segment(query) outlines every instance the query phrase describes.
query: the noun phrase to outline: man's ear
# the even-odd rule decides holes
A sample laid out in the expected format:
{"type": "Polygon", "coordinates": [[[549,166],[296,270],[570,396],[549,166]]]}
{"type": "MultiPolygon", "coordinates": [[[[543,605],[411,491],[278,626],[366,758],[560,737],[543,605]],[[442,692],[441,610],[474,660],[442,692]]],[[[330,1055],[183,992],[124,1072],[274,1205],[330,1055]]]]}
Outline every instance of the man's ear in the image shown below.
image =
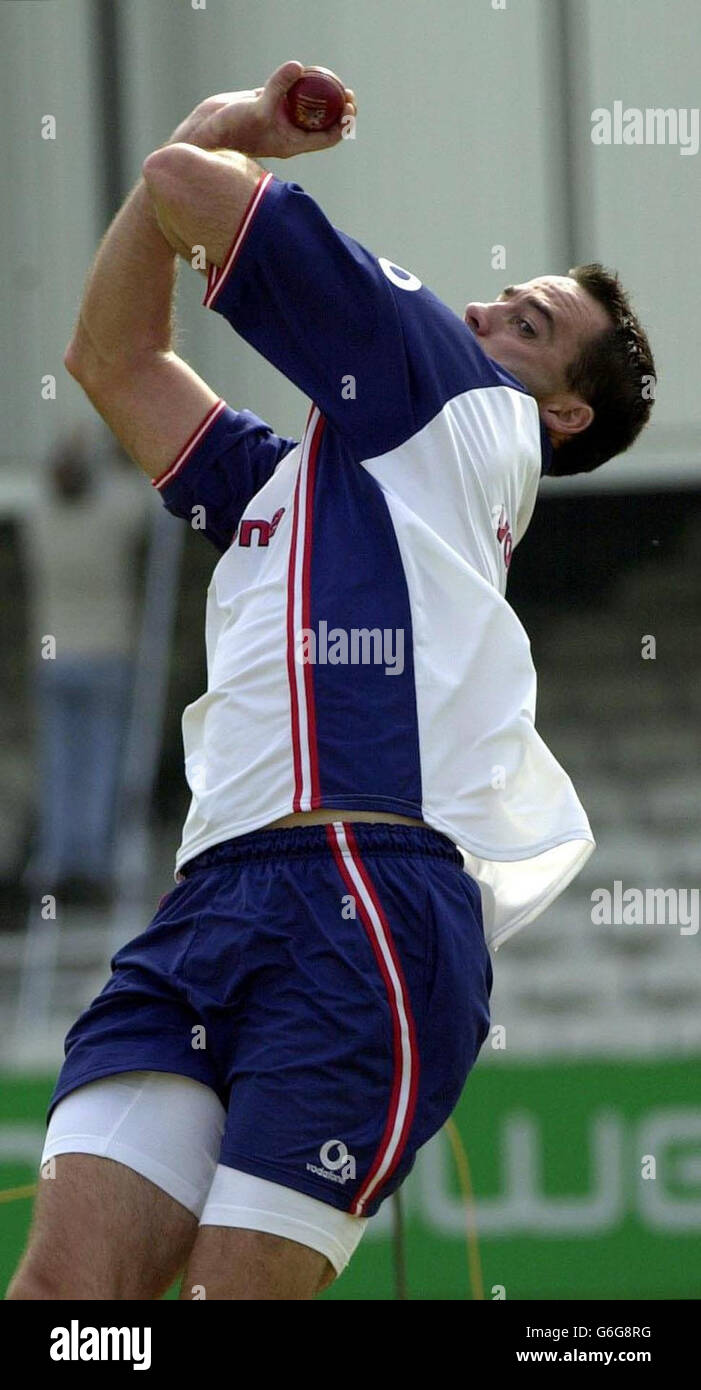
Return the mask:
{"type": "Polygon", "coordinates": [[[549,432],[554,447],[566,442],[570,437],[587,429],[594,419],[594,410],[589,404],[574,394],[561,394],[540,402],[540,415],[549,432]]]}

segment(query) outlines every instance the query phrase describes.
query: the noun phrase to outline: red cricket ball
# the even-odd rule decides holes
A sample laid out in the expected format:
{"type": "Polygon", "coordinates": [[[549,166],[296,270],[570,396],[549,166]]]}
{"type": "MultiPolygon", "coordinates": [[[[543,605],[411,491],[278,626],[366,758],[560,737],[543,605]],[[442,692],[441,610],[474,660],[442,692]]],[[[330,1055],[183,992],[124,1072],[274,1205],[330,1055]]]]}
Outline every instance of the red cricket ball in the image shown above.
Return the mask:
{"type": "Polygon", "coordinates": [[[306,131],[325,131],[339,120],[345,104],[345,90],[343,84],[335,74],[324,67],[314,66],[307,68],[286,94],[287,109],[291,122],[297,127],[306,131]]]}

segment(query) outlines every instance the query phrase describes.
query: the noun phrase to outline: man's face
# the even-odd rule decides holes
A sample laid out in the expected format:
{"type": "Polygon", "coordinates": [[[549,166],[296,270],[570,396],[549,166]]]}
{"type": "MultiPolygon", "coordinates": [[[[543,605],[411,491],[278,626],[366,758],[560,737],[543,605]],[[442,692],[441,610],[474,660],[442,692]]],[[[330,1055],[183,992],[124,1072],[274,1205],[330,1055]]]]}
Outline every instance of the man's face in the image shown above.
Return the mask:
{"type": "Polygon", "coordinates": [[[543,276],[516,286],[507,286],[493,304],[469,303],[463,320],[477,337],[484,351],[523,383],[529,392],[541,403],[566,390],[565,370],[587,340],[611,325],[606,310],[571,278],[566,276],[543,276]]]}

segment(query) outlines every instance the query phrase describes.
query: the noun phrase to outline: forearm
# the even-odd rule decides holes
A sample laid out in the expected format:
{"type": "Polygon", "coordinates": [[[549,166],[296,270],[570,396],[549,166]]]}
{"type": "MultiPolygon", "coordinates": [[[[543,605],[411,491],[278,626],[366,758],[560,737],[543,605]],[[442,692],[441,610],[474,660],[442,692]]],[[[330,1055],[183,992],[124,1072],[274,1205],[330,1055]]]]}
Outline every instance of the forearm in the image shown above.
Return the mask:
{"type": "Polygon", "coordinates": [[[149,194],[142,178],[131,193],[105,235],[89,274],[81,303],[79,319],[66,355],[66,364],[71,371],[78,367],[114,370],[148,353],[166,352],[171,348],[173,298],[177,261],[175,253],[159,228],[149,194]]]}

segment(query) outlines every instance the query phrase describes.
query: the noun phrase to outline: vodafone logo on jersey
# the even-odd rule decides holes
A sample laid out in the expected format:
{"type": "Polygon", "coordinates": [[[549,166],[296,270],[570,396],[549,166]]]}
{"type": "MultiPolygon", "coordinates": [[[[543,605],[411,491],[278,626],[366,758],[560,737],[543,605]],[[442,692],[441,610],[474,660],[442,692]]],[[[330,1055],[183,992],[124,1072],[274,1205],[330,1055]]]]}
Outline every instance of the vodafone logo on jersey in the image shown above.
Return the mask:
{"type": "Polygon", "coordinates": [[[510,524],[503,504],[499,504],[492,508],[492,515],[495,525],[497,542],[503,547],[504,566],[509,569],[513,546],[513,538],[510,524]]]}

